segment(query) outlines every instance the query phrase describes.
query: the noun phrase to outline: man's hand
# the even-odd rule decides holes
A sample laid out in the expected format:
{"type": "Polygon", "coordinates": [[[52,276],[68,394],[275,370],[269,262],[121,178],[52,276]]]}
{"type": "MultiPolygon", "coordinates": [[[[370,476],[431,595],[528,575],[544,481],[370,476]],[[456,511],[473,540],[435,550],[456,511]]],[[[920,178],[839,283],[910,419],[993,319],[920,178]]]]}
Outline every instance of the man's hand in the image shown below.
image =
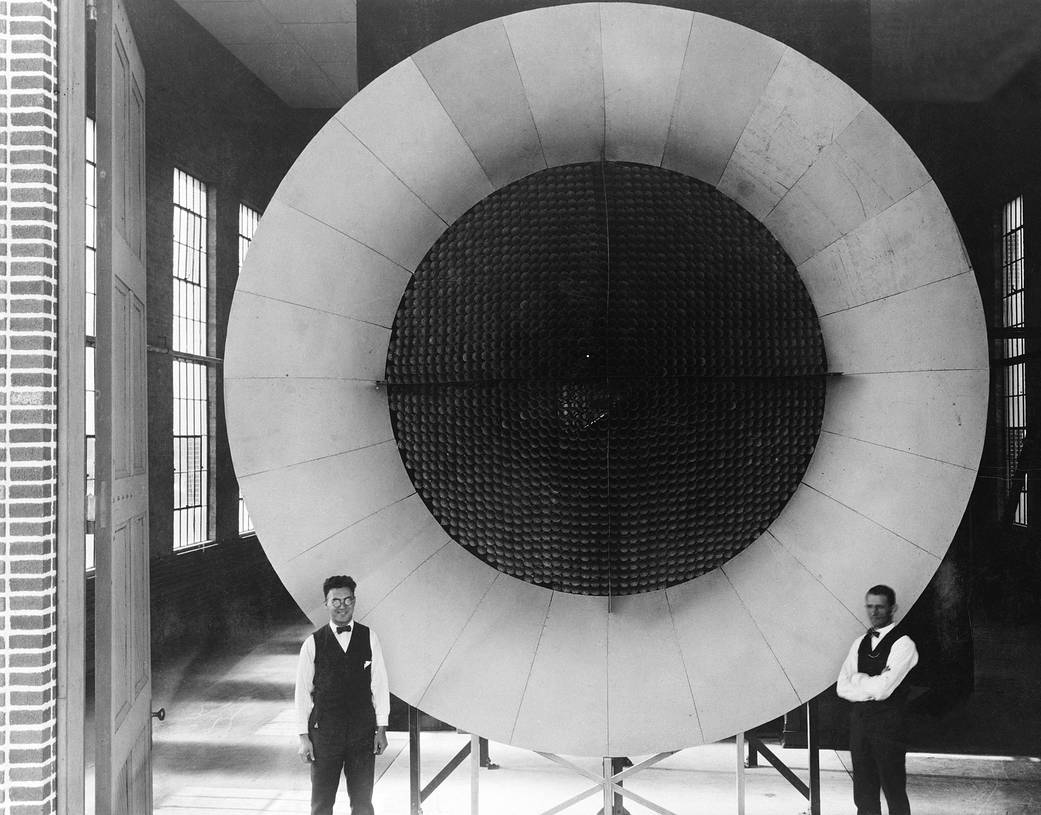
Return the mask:
{"type": "Polygon", "coordinates": [[[374,738],[374,755],[381,755],[386,750],[388,743],[384,726],[379,726],[376,731],[374,738]]]}
{"type": "Polygon", "coordinates": [[[300,734],[299,739],[300,741],[298,749],[298,754],[304,763],[310,763],[314,761],[314,752],[312,743],[308,735],[304,734],[300,734]]]}

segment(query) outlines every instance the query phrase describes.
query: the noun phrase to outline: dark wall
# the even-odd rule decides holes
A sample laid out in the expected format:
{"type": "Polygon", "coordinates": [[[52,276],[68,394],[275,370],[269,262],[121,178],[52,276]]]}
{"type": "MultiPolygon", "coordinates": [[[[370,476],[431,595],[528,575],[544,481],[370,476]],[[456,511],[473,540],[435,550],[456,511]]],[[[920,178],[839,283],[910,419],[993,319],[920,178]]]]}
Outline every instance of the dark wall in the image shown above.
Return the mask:
{"type": "MultiPolygon", "coordinates": [[[[1041,267],[1041,165],[1036,138],[1041,129],[1041,86],[1035,65],[1028,65],[992,98],[975,104],[926,104],[878,105],[881,110],[915,150],[939,186],[960,229],[976,275],[990,326],[1000,326],[1000,264],[996,241],[1002,205],[1018,195],[1024,195],[1027,245],[1027,326],[1041,324],[1041,288],[1037,284],[1041,267]]],[[[1041,621],[1041,602],[1036,587],[1041,576],[1041,557],[1037,543],[1041,521],[1041,484],[1031,483],[1032,527],[1018,527],[1011,524],[1005,498],[1005,448],[1001,393],[1003,368],[997,364],[993,368],[987,439],[979,475],[967,513],[966,543],[955,552],[972,571],[966,582],[974,614],[984,619],[1019,624],[1041,621]]],[[[1038,427],[1041,416],[1034,386],[1028,404],[1028,426],[1038,427]]],[[[1041,366],[1028,362],[1028,383],[1041,383],[1041,366]]],[[[992,343],[992,361],[1000,358],[1001,343],[992,343]]]]}

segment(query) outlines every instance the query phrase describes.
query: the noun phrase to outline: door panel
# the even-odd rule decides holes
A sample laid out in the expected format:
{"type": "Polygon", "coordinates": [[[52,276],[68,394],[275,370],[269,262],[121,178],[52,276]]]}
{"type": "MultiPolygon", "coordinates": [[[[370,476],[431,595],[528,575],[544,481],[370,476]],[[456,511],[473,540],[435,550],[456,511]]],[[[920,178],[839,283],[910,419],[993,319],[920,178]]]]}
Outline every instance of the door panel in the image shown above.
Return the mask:
{"type": "Polygon", "coordinates": [[[134,519],[131,531],[131,589],[128,595],[131,599],[133,629],[132,644],[132,691],[135,697],[140,696],[150,681],[150,629],[148,571],[148,561],[149,549],[147,536],[146,517],[140,516],[134,519]]]}
{"type": "Polygon", "coordinates": [[[97,499],[96,554],[96,812],[144,815],[151,812],[151,700],[149,607],[146,385],[146,306],[144,222],[145,205],[144,106],[144,70],[121,0],[101,0],[97,32],[98,277],[96,378],[98,389],[96,457],[97,499]]]}

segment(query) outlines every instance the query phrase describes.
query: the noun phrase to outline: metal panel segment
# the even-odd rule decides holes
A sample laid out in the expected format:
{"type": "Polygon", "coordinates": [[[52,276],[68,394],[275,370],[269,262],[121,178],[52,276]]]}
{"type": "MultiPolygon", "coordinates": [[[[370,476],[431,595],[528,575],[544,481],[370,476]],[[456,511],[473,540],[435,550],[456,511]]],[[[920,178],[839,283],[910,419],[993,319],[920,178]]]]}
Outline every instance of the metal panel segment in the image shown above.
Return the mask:
{"type": "Polygon", "coordinates": [[[436,716],[449,717],[459,727],[500,742],[510,741],[553,594],[550,590],[536,587],[500,573],[463,630],[418,703],[422,709],[436,716]],[[497,689],[495,694],[473,693],[474,686],[497,689]]]}
{"type": "Polygon", "coordinates": [[[704,740],[710,742],[757,725],[799,705],[799,699],[753,617],[723,572],[718,569],[693,581],[669,588],[666,592],[684,663],[686,676],[695,702],[704,740]]]}
{"type": "Polygon", "coordinates": [[[225,398],[230,410],[250,411],[253,420],[250,425],[237,425],[229,430],[229,443],[244,452],[234,460],[238,478],[322,457],[349,451],[392,440],[393,434],[386,405],[386,391],[375,387],[371,382],[341,379],[292,379],[274,378],[229,380],[225,385],[225,398]]]}
{"type": "Polygon", "coordinates": [[[385,256],[406,269],[412,270],[448,224],[441,218],[396,176],[335,117],[316,136],[304,151],[276,191],[275,198],[325,223],[385,256]],[[388,229],[387,225],[400,221],[408,225],[408,229],[388,229]],[[323,184],[314,186],[314,178],[323,178],[323,184]]]}
{"type": "Polygon", "coordinates": [[[695,14],[662,165],[712,184],[718,183],[732,154],[785,50],[782,44],[742,27],[708,15],[695,14]]]}
{"type": "Polygon", "coordinates": [[[607,700],[608,599],[604,597],[588,597],[554,592],[510,742],[544,750],[549,748],[566,754],[607,755],[609,751],[608,729],[609,715],[607,700]]]}
{"type": "Polygon", "coordinates": [[[908,607],[906,598],[918,597],[939,564],[939,557],[915,545],[835,499],[805,484],[795,495],[771,527],[770,533],[795,559],[839,600],[858,621],[863,613],[863,594],[869,586],[884,583],[893,587],[903,609],[908,607]],[[850,561],[859,563],[855,571],[848,568],[850,561]]]}
{"type": "Polygon", "coordinates": [[[225,361],[229,380],[269,377],[336,378],[360,380],[373,384],[383,378],[387,344],[390,337],[390,329],[380,325],[241,291],[236,296],[232,309],[232,320],[243,328],[239,333],[229,334],[225,349],[225,361]]]}
{"type": "Polygon", "coordinates": [[[606,128],[604,157],[610,161],[630,161],[653,165],[661,164],[674,107],[694,15],[683,10],[625,4],[601,4],[601,21],[606,128]]]}
{"type": "Polygon", "coordinates": [[[964,499],[975,480],[976,468],[967,468],[823,431],[804,478],[806,484],[830,496],[918,546],[940,557],[946,551],[961,519],[964,499]]]}
{"type": "Polygon", "coordinates": [[[608,663],[609,755],[642,754],[699,742],[704,739],[691,688],[686,675],[676,627],[665,592],[658,591],[612,598],[608,622],[608,663]],[[654,708],[662,697],[674,700],[672,715],[667,723],[647,715],[647,711],[654,708]]]}
{"type": "Polygon", "coordinates": [[[411,276],[410,271],[381,254],[326,224],[275,199],[265,209],[262,227],[255,234],[250,252],[258,257],[258,262],[248,264],[237,282],[237,290],[362,320],[390,328],[399,300],[411,276]]]}
{"type": "Polygon", "coordinates": [[[929,181],[881,213],[827,246],[799,266],[799,271],[820,315],[824,316],[957,275],[970,270],[968,257],[950,214],[934,183],[929,181]]]}
{"type": "Polygon", "coordinates": [[[539,13],[519,14],[504,18],[504,23],[542,146],[547,166],[599,159],[604,152],[604,91],[599,6],[595,4],[578,4],[557,9],[551,26],[539,13]]]}
{"type": "Polygon", "coordinates": [[[473,153],[413,61],[409,58],[372,82],[371,91],[358,97],[357,102],[341,110],[335,117],[370,150],[388,168],[447,223],[451,223],[473,205],[493,191],[493,187],[473,153]],[[417,120],[424,123],[416,128],[417,120]]]}
{"type": "Polygon", "coordinates": [[[765,218],[819,156],[820,152],[835,140],[868,104],[851,89],[816,63],[789,49],[785,51],[738,143],[719,182],[719,187],[759,219],[765,218]]]}
{"type": "Polygon", "coordinates": [[[973,469],[979,465],[984,434],[974,437],[957,432],[964,427],[982,427],[986,420],[986,402],[975,397],[989,388],[990,372],[986,370],[949,370],[853,375],[829,379],[825,412],[822,429],[829,432],[917,454],[973,469]]]}
{"type": "Polygon", "coordinates": [[[295,540],[306,546],[320,542],[363,518],[412,494],[415,490],[402,465],[393,441],[385,441],[370,446],[242,477],[239,483],[250,504],[250,511],[260,538],[281,541],[295,540]]]}
{"type": "Polygon", "coordinates": [[[476,157],[496,189],[535,171],[546,168],[546,161],[511,46],[502,20],[495,20],[472,27],[431,45],[414,55],[413,59],[476,157]]]}
{"type": "Polygon", "coordinates": [[[414,705],[422,698],[433,677],[450,652],[468,622],[498,576],[496,572],[459,547],[449,545],[440,549],[422,564],[365,616],[365,621],[377,631],[382,642],[389,675],[395,675],[394,693],[414,705]]]}
{"type": "MultiPolygon", "coordinates": [[[[983,312],[974,275],[969,271],[846,310],[823,316],[820,321],[831,370],[851,374],[907,371],[986,370],[988,365],[983,312]]],[[[974,443],[983,428],[966,428],[965,437],[974,443]]],[[[985,398],[984,394],[974,395],[974,399],[985,398]]]]}

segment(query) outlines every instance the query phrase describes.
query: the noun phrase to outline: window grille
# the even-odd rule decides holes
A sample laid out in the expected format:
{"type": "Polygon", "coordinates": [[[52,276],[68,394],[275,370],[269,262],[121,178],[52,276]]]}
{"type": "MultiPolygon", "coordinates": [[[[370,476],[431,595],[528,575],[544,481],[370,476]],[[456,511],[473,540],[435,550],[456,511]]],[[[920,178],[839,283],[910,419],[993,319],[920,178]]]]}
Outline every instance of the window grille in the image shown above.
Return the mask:
{"type": "Polygon", "coordinates": [[[209,351],[208,248],[207,190],[204,183],[175,168],[173,200],[173,295],[172,339],[174,496],[173,511],[173,549],[181,550],[209,540],[211,431],[210,424],[210,371],[206,357],[209,351]]]}
{"type": "MultiPolygon", "coordinates": [[[[248,250],[252,241],[260,216],[259,212],[245,205],[240,203],[239,207],[238,228],[238,267],[240,273],[248,250]]],[[[240,491],[238,502],[238,530],[240,535],[254,532],[254,525],[240,491]]]]}
{"type": "Polygon", "coordinates": [[[97,239],[96,220],[97,200],[96,127],[94,120],[87,116],[85,123],[85,342],[85,473],[86,521],[84,533],[85,563],[87,572],[95,570],[95,441],[96,437],[95,414],[95,356],[96,334],[96,255],[97,239]]]}
{"type": "Polygon", "coordinates": [[[208,540],[209,453],[209,407],[207,398],[208,370],[204,363],[174,358],[173,365],[174,419],[173,424],[174,459],[174,549],[180,549],[208,540]]]}
{"type": "MultiPolygon", "coordinates": [[[[1005,374],[1004,379],[1005,433],[1006,439],[1006,478],[1009,492],[1018,488],[1019,496],[1013,519],[1014,523],[1025,526],[1028,522],[1028,477],[1025,472],[1017,479],[1020,457],[1027,431],[1025,339],[1021,337],[1004,339],[1005,374]]],[[[1002,279],[1002,320],[1004,328],[1021,328],[1025,326],[1024,311],[1025,289],[1024,218],[1023,198],[1020,196],[1004,205],[1002,216],[1001,255],[1002,279]]]]}
{"type": "Polygon", "coordinates": [[[206,190],[202,182],[179,170],[175,170],[174,186],[173,259],[173,352],[205,356],[208,350],[207,279],[207,241],[206,190]]]}

